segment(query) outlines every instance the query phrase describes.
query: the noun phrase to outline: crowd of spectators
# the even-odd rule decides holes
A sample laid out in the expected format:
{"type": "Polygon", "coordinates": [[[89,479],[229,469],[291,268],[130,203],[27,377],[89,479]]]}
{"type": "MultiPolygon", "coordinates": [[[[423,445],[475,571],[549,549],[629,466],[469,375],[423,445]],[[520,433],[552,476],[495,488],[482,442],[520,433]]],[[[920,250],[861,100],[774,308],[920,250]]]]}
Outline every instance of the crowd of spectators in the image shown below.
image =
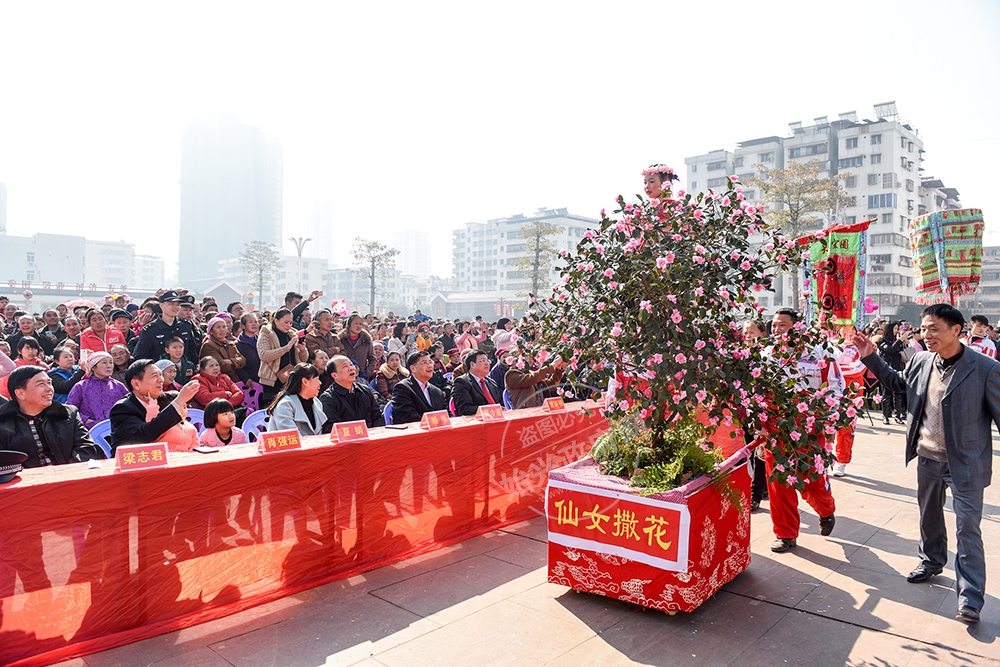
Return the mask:
{"type": "Polygon", "coordinates": [[[28,453],[25,467],[101,458],[106,454],[88,431],[110,421],[109,447],[166,440],[171,449],[186,451],[198,445],[216,446],[248,442],[241,426],[248,413],[266,410],[270,430],[295,429],[306,435],[329,433],[337,422],[364,420],[371,427],[416,422],[428,411],[448,410],[454,415],[474,415],[480,405],[505,403],[513,408],[536,407],[561,383],[563,363],[558,359],[542,368],[512,369],[504,362],[517,336],[508,317],[490,323],[481,318],[449,321],[431,318],[417,310],[411,316],[343,314],[316,307],[323,292],[315,291],[306,296],[290,291],[274,310],[253,311],[236,301],[222,309],[210,296],[199,302],[184,289],[164,289],[137,302],[123,296],[98,306],[71,302],[33,314],[0,296],[0,425],[8,421],[11,428],[0,428],[0,448],[28,453]],[[189,409],[202,410],[203,430],[200,437],[188,414],[189,409]]]}

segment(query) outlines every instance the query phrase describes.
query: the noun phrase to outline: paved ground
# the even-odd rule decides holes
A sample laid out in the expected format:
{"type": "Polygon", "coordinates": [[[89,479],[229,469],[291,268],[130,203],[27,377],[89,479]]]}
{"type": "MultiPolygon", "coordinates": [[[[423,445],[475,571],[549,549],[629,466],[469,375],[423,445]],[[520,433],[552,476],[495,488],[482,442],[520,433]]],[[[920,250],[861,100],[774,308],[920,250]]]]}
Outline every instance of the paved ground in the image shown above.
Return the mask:
{"type": "MultiPolygon", "coordinates": [[[[779,556],[768,551],[772,538],[766,501],[752,519],[753,561],[750,567],[695,613],[672,616],[545,583],[545,527],[538,519],[475,538],[436,553],[305,592],[230,617],[61,664],[79,667],[139,666],[183,667],[363,665],[372,667],[430,665],[601,665],[807,665],[949,666],[1000,665],[1000,481],[988,489],[983,526],[990,579],[982,623],[972,628],[953,619],[957,606],[951,562],[943,575],[920,586],[906,583],[904,576],[916,563],[917,517],[914,467],[903,468],[903,427],[861,426],[849,477],[833,480],[839,520],[831,538],[818,536],[818,518],[806,508],[798,549],[779,556]]],[[[1000,449],[994,449],[994,469],[1000,477],[1000,449]]],[[[949,511],[950,535],[954,536],[954,517],[949,511]]]]}

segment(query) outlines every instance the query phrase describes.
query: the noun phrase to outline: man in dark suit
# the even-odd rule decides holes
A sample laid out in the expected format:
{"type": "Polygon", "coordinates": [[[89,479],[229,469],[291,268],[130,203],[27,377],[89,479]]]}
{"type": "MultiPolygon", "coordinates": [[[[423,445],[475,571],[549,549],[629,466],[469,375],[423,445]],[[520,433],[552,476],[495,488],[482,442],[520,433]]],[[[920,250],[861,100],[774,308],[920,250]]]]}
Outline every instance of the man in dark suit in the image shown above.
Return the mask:
{"type": "Polygon", "coordinates": [[[970,623],[978,622],[984,601],[986,578],[985,560],[981,529],[984,490],[991,482],[992,446],[992,425],[1000,426],[1000,363],[987,356],[965,348],[960,339],[965,320],[958,310],[948,304],[935,304],[922,312],[921,331],[928,351],[917,353],[903,371],[892,370],[875,353],[875,346],[867,336],[858,333],[854,339],[863,362],[890,390],[907,392],[907,413],[906,463],[917,457],[917,497],[920,515],[919,565],[906,577],[910,583],[924,582],[942,572],[947,560],[947,536],[944,518],[945,491],[951,489],[957,529],[955,569],[958,598],[958,619],[970,623]]]}
{"type": "Polygon", "coordinates": [[[374,392],[368,385],[362,382],[357,382],[358,370],[354,363],[347,357],[342,355],[334,355],[328,363],[326,368],[335,382],[319,397],[327,420],[322,429],[323,433],[329,433],[337,423],[363,420],[369,428],[385,425],[382,411],[374,392]]]}
{"type": "Polygon", "coordinates": [[[428,352],[425,350],[412,353],[407,359],[407,366],[411,375],[394,386],[391,402],[392,408],[392,422],[397,424],[419,422],[424,413],[445,410],[445,397],[443,391],[428,383],[434,374],[434,364],[428,352]]]}
{"type": "Polygon", "coordinates": [[[187,415],[187,403],[194,398],[199,388],[197,380],[191,380],[183,386],[175,399],[162,409],[157,402],[163,393],[163,375],[151,359],[140,359],[132,363],[126,371],[125,380],[131,392],[112,407],[109,414],[112,430],[110,438],[112,453],[120,446],[156,442],[165,432],[185,419],[187,415]]]}
{"type": "Polygon", "coordinates": [[[471,352],[466,358],[465,363],[467,373],[455,379],[453,386],[452,397],[454,402],[456,415],[461,416],[468,416],[475,415],[479,406],[494,404],[502,404],[502,395],[493,380],[488,376],[491,367],[488,355],[482,349],[471,352]]]}

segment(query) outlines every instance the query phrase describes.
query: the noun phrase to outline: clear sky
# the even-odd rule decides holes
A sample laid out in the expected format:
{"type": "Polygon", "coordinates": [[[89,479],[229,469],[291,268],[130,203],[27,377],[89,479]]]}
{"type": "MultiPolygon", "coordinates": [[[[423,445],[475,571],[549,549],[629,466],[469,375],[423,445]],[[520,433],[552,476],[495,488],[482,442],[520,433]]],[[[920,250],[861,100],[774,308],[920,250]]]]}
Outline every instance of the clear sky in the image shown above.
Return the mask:
{"type": "Polygon", "coordinates": [[[31,2],[0,0],[0,179],[8,188],[8,233],[20,235],[43,231],[136,243],[137,251],[177,260],[180,146],[184,128],[192,119],[234,115],[278,137],[284,145],[284,236],[307,235],[317,206],[332,205],[337,228],[330,262],[348,265],[350,239],[359,234],[391,241],[395,229],[418,228],[431,233],[434,273],[450,275],[451,230],[463,224],[554,206],[594,217],[618,195],[641,192],[641,167],[664,160],[682,172],[683,158],[761,136],[787,134],[787,122],[854,110],[871,119],[873,104],[895,99],[901,116],[919,130],[926,144],[925,172],[960,190],[963,205],[984,208],[991,243],[1000,243],[1000,207],[989,199],[1000,153],[1000,2],[693,2],[517,1],[501,3],[459,2],[31,2]]]}

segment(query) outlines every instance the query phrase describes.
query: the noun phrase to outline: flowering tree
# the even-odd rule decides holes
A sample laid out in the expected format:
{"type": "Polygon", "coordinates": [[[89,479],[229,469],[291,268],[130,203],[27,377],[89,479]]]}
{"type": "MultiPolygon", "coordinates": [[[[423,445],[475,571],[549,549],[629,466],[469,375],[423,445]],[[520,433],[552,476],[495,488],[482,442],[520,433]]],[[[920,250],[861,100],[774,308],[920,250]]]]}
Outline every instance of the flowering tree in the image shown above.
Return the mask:
{"type": "Polygon", "coordinates": [[[724,191],[694,195],[663,190],[660,197],[628,204],[620,196],[613,218],[602,212],[600,230],[588,231],[573,253],[564,253],[560,280],[546,297],[535,296],[519,330],[538,332],[536,337],[521,336],[512,363],[521,368],[543,363],[550,355],[559,355],[568,362],[566,394],[572,396],[582,383],[603,387],[612,378],[620,386],[602,410],[610,420],[639,420],[654,451],[672,439],[668,432],[678,424],[706,421],[709,441],[720,426],[736,438],[747,433],[774,452],[776,477],[799,488],[833,464],[833,435],[852,420],[856,410],[849,400],[825,385],[809,388],[797,372],[798,360],[814,355],[823,368],[829,339],[823,323],[801,324],[766,348],[743,340],[738,322],[761,316],[754,296],[770,288],[771,276],[803,261],[793,239],[784,238],[760,216],[764,209],[746,202],[734,176],[724,191]],[[763,241],[751,245],[751,236],[763,241]]]}

